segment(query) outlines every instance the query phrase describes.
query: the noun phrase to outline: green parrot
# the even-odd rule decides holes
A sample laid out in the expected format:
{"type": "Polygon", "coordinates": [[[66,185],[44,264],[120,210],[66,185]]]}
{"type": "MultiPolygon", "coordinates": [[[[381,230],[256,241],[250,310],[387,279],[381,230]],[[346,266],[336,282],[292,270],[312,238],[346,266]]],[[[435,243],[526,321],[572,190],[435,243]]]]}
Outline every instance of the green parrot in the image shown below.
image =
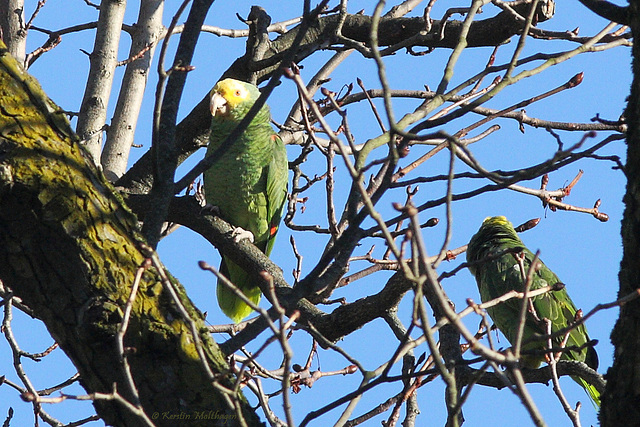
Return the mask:
{"type": "MultiPolygon", "coordinates": [[[[271,252],[287,195],[288,165],[286,150],[282,141],[270,125],[270,111],[266,103],[253,119],[247,128],[214,165],[204,173],[204,186],[207,203],[217,208],[220,217],[232,225],[252,233],[254,244],[268,256],[271,252]]],[[[217,83],[212,90],[210,98],[210,108],[212,116],[211,134],[206,156],[211,155],[246,115],[260,95],[258,88],[251,84],[232,79],[226,79],[217,83]]],[[[252,301],[257,304],[261,297],[261,291],[249,274],[232,261],[223,256],[220,271],[252,301]]],[[[229,289],[219,282],[217,286],[218,303],[223,312],[236,323],[248,316],[252,309],[232,293],[229,289]]]]}
{"type": "MultiPolygon", "coordinates": [[[[479,230],[470,240],[467,251],[467,260],[470,264],[469,269],[476,279],[482,301],[486,302],[501,296],[512,290],[522,292],[525,281],[514,252],[495,257],[495,255],[511,248],[516,248],[524,254],[525,277],[535,255],[526,248],[509,221],[503,216],[485,218],[479,230]]],[[[529,368],[537,368],[545,358],[543,354],[526,354],[527,351],[547,349],[546,340],[528,341],[533,336],[546,334],[542,319],[550,319],[552,333],[567,327],[575,320],[577,310],[564,287],[559,290],[546,293],[530,299],[537,318],[530,309],[526,316],[522,340],[522,366],[529,368]]],[[[598,357],[594,347],[584,345],[590,341],[585,325],[583,324],[571,330],[565,345],[569,350],[563,352],[560,359],[584,362],[595,370],[598,366],[598,357]]],[[[521,300],[517,299],[511,299],[486,309],[497,327],[513,345],[516,339],[521,300]]],[[[530,288],[532,290],[560,282],[557,276],[539,260],[539,268],[534,275],[530,288]]],[[[593,402],[600,407],[600,394],[595,387],[578,376],[571,377],[583,387],[593,402]]],[[[554,339],[554,346],[560,347],[564,336],[554,339]]]]}

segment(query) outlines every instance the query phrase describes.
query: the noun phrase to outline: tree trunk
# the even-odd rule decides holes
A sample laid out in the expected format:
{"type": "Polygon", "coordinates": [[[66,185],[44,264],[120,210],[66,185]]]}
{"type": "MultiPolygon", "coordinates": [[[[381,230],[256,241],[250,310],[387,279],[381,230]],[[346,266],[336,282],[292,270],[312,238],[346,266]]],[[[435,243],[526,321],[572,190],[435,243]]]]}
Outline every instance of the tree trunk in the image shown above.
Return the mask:
{"type": "MultiPolygon", "coordinates": [[[[0,280],[43,321],[51,334],[79,370],[83,387],[90,393],[111,393],[115,391],[135,406],[138,393],[141,408],[156,425],[174,425],[187,417],[189,425],[235,425],[242,416],[248,425],[257,425],[260,421],[241,395],[237,400],[238,408],[229,407],[221,388],[226,388],[234,401],[232,378],[222,353],[207,331],[202,314],[193,306],[178,282],[163,281],[157,269],[148,266],[141,278],[124,339],[125,356],[131,369],[133,383],[127,379],[117,339],[137,271],[145,263],[144,244],[138,233],[137,220],[111,186],[98,171],[90,157],[79,144],[63,114],[45,95],[37,82],[20,67],[0,41],[0,280]],[[191,325],[195,325],[207,364],[216,379],[209,380],[197,351],[191,325]],[[188,315],[190,322],[180,313],[178,300],[188,315]],[[177,298],[171,298],[169,288],[176,290],[177,298]]],[[[144,426],[140,416],[114,400],[94,400],[95,409],[107,424],[144,426]]]]}
{"type": "MultiPolygon", "coordinates": [[[[640,0],[631,0],[630,5],[634,44],[632,49],[633,57],[633,72],[634,76],[626,112],[626,119],[628,124],[627,143],[627,158],[625,171],[628,182],[624,199],[625,209],[622,221],[623,257],[619,275],[620,285],[619,298],[628,295],[640,288],[640,47],[637,42],[640,35],[640,0]]],[[[640,299],[635,299],[621,307],[620,316],[614,328],[611,338],[616,350],[614,356],[613,366],[608,370],[606,391],[603,397],[600,417],[602,426],[640,426],[640,299]]]]}

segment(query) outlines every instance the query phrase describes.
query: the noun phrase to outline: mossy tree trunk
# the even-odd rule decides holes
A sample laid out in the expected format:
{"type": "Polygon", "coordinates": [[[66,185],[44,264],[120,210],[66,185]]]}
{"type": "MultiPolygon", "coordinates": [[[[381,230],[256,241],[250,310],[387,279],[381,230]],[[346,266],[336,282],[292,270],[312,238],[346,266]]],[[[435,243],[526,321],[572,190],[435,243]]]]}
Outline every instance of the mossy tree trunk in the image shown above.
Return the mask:
{"type": "MultiPolygon", "coordinates": [[[[131,403],[137,402],[128,380],[115,342],[137,270],[145,262],[144,243],[137,232],[137,220],[96,168],[71,130],[65,117],[45,95],[36,81],[24,72],[0,41],[0,280],[44,322],[50,333],[76,366],[81,376],[81,383],[88,392],[112,393],[114,389],[131,403]]],[[[258,424],[258,418],[239,395],[236,411],[227,404],[219,387],[230,388],[232,384],[227,365],[218,347],[206,331],[202,314],[193,306],[178,283],[172,283],[180,302],[196,326],[207,363],[215,377],[216,387],[209,381],[197,352],[191,325],[178,310],[176,300],[171,297],[157,270],[151,267],[145,270],[133,304],[124,344],[142,409],[158,425],[176,425],[171,416],[191,417],[188,425],[238,424],[240,413],[248,425],[258,424]]],[[[93,405],[106,423],[114,425],[142,425],[140,417],[114,400],[96,400],[93,405]]]]}

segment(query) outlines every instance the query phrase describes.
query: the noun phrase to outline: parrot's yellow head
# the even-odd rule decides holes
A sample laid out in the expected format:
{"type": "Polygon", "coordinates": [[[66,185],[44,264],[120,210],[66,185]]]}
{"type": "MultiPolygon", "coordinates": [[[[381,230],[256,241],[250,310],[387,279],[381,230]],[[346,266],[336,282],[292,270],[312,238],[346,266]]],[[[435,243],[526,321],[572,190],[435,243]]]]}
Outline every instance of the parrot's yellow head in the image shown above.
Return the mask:
{"type": "MultiPolygon", "coordinates": [[[[476,262],[494,252],[497,248],[501,248],[503,244],[508,244],[518,246],[524,246],[517,234],[511,222],[504,216],[494,216],[485,218],[479,230],[472,237],[468,245],[467,252],[467,261],[471,263],[476,262]]],[[[469,269],[475,276],[476,272],[476,265],[470,265],[469,269]]]]}
{"type": "Polygon", "coordinates": [[[233,112],[238,110],[238,106],[251,106],[257,98],[256,91],[259,97],[259,91],[255,86],[233,79],[224,79],[215,85],[211,92],[210,99],[210,110],[213,117],[230,118],[233,112]]]}
{"type": "Polygon", "coordinates": [[[488,225],[499,225],[503,226],[507,225],[512,226],[511,222],[507,220],[508,219],[504,216],[496,216],[492,217],[487,217],[484,219],[482,224],[483,226],[488,225]]]}

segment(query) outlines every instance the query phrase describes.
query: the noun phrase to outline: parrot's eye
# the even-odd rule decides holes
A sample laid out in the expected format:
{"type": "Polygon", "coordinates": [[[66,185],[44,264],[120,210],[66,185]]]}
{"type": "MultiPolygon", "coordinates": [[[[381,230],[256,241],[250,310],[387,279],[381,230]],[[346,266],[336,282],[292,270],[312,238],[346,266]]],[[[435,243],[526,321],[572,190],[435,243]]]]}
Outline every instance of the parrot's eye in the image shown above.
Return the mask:
{"type": "Polygon", "coordinates": [[[241,92],[240,90],[236,90],[235,93],[236,96],[239,97],[240,97],[242,93],[241,92]]]}

